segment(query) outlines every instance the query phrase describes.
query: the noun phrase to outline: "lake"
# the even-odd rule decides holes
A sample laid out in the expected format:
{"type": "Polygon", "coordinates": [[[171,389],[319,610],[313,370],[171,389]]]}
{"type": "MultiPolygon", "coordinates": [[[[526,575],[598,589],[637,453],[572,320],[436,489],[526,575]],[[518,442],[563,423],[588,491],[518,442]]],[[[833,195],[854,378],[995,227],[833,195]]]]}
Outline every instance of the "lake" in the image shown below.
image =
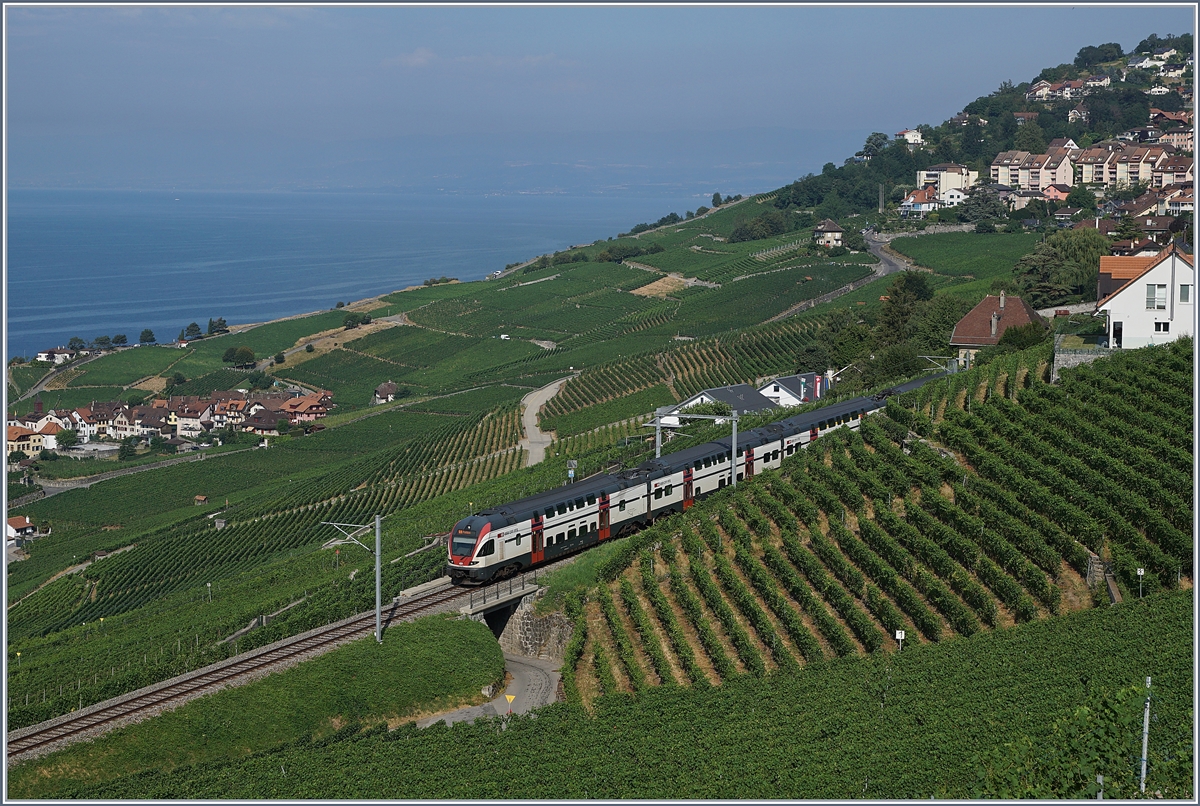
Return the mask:
{"type": "Polygon", "coordinates": [[[710,201],[696,196],[637,193],[596,194],[416,195],[350,192],[162,192],[161,191],[8,190],[7,354],[28,356],[78,336],[86,341],[123,332],[132,343],[146,327],[161,341],[172,339],[188,324],[222,316],[231,324],[257,322],[322,309],[418,284],[428,278],[446,276],[472,281],[514,262],[610,236],[675,211],[681,215],[710,201]]]}

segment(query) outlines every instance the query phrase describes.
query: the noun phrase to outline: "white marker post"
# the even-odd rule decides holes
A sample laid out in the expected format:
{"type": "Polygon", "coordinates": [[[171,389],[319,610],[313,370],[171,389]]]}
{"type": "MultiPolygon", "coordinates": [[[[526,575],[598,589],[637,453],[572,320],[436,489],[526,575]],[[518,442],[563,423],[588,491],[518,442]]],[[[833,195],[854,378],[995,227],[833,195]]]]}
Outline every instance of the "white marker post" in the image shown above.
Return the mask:
{"type": "Polygon", "coordinates": [[[906,634],[904,630],[896,630],[895,635],[897,641],[899,645],[899,650],[897,651],[902,651],[902,644],[906,634]]]}
{"type": "Polygon", "coordinates": [[[1137,570],[1137,574],[1139,581],[1139,599],[1143,598],[1142,597],[1143,586],[1144,568],[1140,567],[1137,570]]]}

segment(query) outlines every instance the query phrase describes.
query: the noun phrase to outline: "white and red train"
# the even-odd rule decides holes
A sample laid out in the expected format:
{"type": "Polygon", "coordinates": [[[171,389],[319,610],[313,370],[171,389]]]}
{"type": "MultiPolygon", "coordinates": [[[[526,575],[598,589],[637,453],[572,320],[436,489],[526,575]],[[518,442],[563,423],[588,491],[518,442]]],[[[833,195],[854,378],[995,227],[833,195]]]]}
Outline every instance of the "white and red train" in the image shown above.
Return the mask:
{"type": "Polygon", "coordinates": [[[613,474],[601,474],[519,500],[483,510],[456,523],[449,536],[447,573],[454,581],[485,581],[504,578],[629,533],[663,515],[686,510],[698,499],[729,485],[735,463],[738,481],[768,469],[778,468],[784,459],[832,429],[842,427],[857,428],[863,416],[883,407],[888,394],[910,391],[939,376],[917,379],[880,395],[850,399],[738,434],[737,461],[733,462],[731,437],[688,448],[613,474]]]}

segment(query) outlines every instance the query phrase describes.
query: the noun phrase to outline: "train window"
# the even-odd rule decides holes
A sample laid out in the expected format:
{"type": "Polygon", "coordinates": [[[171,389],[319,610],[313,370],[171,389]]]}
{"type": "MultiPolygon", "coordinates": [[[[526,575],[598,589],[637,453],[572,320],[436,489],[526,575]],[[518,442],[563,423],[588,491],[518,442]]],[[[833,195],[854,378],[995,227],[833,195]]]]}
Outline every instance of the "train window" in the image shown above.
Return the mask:
{"type": "Polygon", "coordinates": [[[669,484],[668,484],[665,489],[665,495],[668,496],[672,495],[673,489],[673,485],[669,484]]]}
{"type": "Polygon", "coordinates": [[[620,501],[618,506],[618,510],[622,512],[625,511],[626,507],[626,502],[624,501],[620,501]]]}
{"type": "Polygon", "coordinates": [[[726,486],[726,480],[725,478],[721,478],[720,480],[719,478],[718,488],[720,489],[726,486]]]}
{"type": "Polygon", "coordinates": [[[655,500],[661,499],[663,492],[661,488],[654,491],[654,496],[655,500]]]}
{"type": "Polygon", "coordinates": [[[561,503],[557,505],[557,514],[562,515],[566,513],[567,507],[565,503],[561,503]]]}
{"type": "Polygon", "coordinates": [[[598,529],[598,525],[594,521],[591,525],[591,531],[595,533],[598,529]]]}
{"type": "Polygon", "coordinates": [[[702,489],[698,486],[697,486],[694,491],[694,496],[699,497],[702,493],[702,489]]]}
{"type": "Polygon", "coordinates": [[[772,452],[772,461],[778,461],[780,457],[780,450],[776,450],[772,452]]]}
{"type": "Polygon", "coordinates": [[[567,531],[567,539],[574,539],[576,536],[576,529],[573,528],[567,531]]]}
{"type": "Polygon", "coordinates": [[[548,518],[554,516],[555,510],[553,506],[549,507],[546,507],[544,511],[544,516],[548,518]]]}
{"type": "Polygon", "coordinates": [[[522,538],[519,534],[515,542],[516,546],[520,546],[522,542],[522,538]]]}
{"type": "Polygon", "coordinates": [[[738,473],[737,475],[737,479],[739,480],[743,480],[744,474],[742,473],[738,473]]]}
{"type": "Polygon", "coordinates": [[[587,504],[590,506],[596,504],[596,499],[595,495],[589,495],[587,498],[587,504]]]}
{"type": "Polygon", "coordinates": [[[582,497],[575,499],[575,505],[576,509],[585,507],[585,499],[582,497]]]}
{"type": "Polygon", "coordinates": [[[563,533],[558,533],[555,538],[555,543],[562,542],[565,538],[565,534],[563,533]]]}
{"type": "Polygon", "coordinates": [[[495,540],[488,540],[478,552],[476,557],[484,557],[492,555],[495,551],[495,540]]]}

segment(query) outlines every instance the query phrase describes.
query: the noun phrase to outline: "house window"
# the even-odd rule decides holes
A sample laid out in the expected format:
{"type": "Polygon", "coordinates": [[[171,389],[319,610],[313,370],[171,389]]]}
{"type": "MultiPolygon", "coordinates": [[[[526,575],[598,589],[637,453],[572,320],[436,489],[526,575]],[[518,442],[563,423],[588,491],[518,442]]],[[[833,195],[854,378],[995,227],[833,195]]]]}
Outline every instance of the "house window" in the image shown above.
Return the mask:
{"type": "Polygon", "coordinates": [[[1180,291],[1179,296],[1179,303],[1190,303],[1191,299],[1191,289],[1193,287],[1189,284],[1182,284],[1178,287],[1180,291]]]}
{"type": "Polygon", "coordinates": [[[1165,310],[1167,294],[1165,284],[1147,284],[1146,289],[1146,308],[1149,310],[1165,310]]]}
{"type": "Polygon", "coordinates": [[[1154,322],[1154,333],[1169,333],[1170,322],[1154,322]]]}

